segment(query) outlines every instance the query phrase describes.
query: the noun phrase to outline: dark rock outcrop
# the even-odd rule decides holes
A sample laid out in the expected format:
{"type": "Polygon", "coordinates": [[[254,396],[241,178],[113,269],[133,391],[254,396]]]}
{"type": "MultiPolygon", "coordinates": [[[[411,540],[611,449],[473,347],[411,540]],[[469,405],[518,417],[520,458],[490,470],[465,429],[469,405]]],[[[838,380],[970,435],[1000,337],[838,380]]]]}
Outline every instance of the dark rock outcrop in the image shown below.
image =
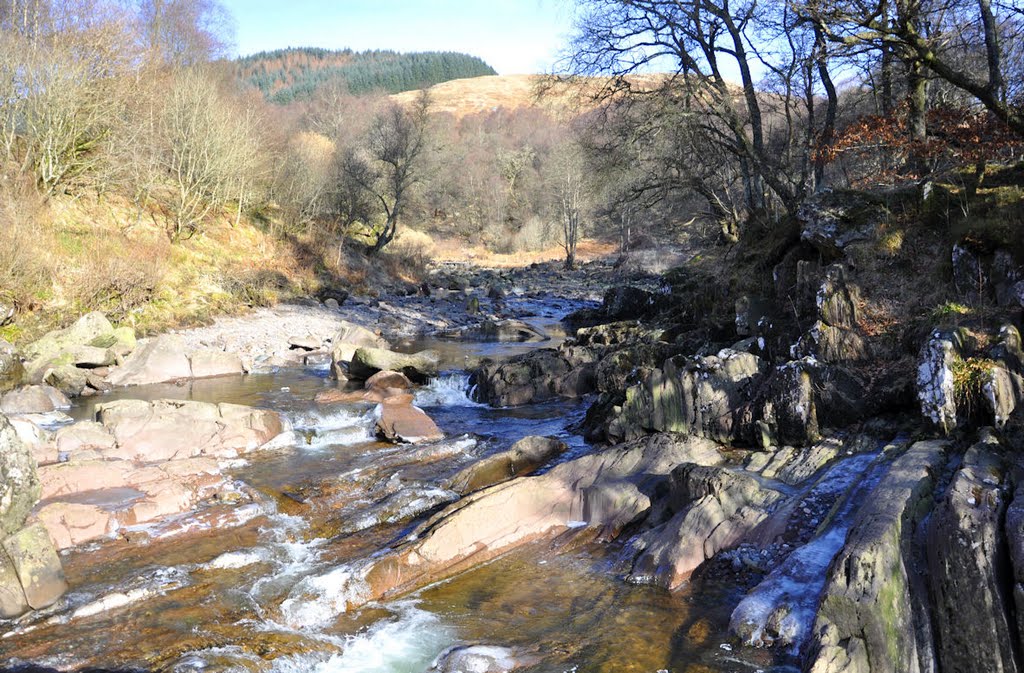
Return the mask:
{"type": "Polygon", "coordinates": [[[475,397],[478,401],[501,407],[516,406],[544,401],[559,397],[576,398],[596,391],[596,356],[592,351],[583,347],[563,347],[558,349],[541,349],[520,355],[503,362],[486,364],[474,373],[475,397]]]}
{"type": "Polygon", "coordinates": [[[754,355],[724,349],[718,355],[695,359],[675,358],[667,360],[662,368],[649,371],[638,384],[627,389],[625,401],[607,427],[607,436],[611,439],[632,439],[651,432],[673,432],[691,434],[728,443],[740,434],[741,412],[753,398],[757,385],[767,369],[766,364],[754,355]]]}
{"type": "Polygon", "coordinates": [[[1014,644],[1018,640],[1017,626],[1012,616],[1014,602],[1005,579],[1009,574],[1006,540],[1002,524],[1008,502],[1003,461],[998,442],[990,435],[970,448],[928,524],[928,577],[931,586],[934,609],[933,625],[940,670],[946,673],[967,673],[971,671],[987,671],[1009,673],[1019,670],[1014,644]]]}
{"type": "Polygon", "coordinates": [[[888,217],[888,212],[882,204],[862,192],[842,191],[824,191],[805,201],[797,210],[797,218],[801,226],[801,239],[811,244],[823,254],[833,257],[842,253],[847,246],[857,242],[874,240],[878,227],[888,217]]]}

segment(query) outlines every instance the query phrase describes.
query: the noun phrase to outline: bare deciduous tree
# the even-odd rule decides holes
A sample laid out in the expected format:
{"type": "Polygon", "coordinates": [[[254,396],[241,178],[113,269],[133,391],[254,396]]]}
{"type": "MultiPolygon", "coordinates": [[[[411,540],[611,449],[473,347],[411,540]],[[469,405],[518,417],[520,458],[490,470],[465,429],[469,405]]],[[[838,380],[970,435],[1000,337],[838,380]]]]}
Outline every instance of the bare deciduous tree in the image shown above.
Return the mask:
{"type": "Polygon", "coordinates": [[[555,213],[561,227],[561,244],[565,254],[565,269],[575,269],[577,245],[583,234],[583,220],[589,212],[592,190],[587,171],[584,150],[574,138],[569,138],[555,149],[547,167],[549,172],[548,181],[555,213]]]}
{"type": "Polygon", "coordinates": [[[52,192],[72,178],[86,173],[98,162],[96,147],[108,134],[111,120],[117,116],[125,100],[125,76],[131,68],[132,52],[126,27],[118,18],[111,4],[100,0],[62,3],[39,0],[7,1],[0,16],[0,151],[7,162],[20,165],[25,172],[31,172],[44,193],[52,192]]]}
{"type": "Polygon", "coordinates": [[[425,90],[409,109],[390,102],[373,120],[361,147],[349,149],[342,157],[342,170],[348,181],[356,185],[378,204],[384,222],[373,228],[371,234],[374,240],[370,250],[371,254],[377,253],[395,238],[412,190],[422,179],[422,161],[427,148],[430,101],[425,90]]]}
{"type": "Polygon", "coordinates": [[[880,50],[894,50],[906,64],[910,81],[912,135],[919,140],[925,136],[924,114],[927,80],[927,71],[971,95],[1001,120],[1019,133],[1024,133],[1024,110],[1012,99],[1021,85],[1008,79],[1007,72],[1019,70],[1020,49],[1019,42],[1024,34],[1021,12],[1015,3],[989,0],[841,0],[822,2],[802,2],[801,10],[813,18],[832,41],[849,47],[868,46],[880,50]]]}
{"type": "Polygon", "coordinates": [[[758,214],[779,206],[790,215],[823,174],[811,165],[812,144],[835,122],[834,97],[826,95],[826,114],[819,114],[816,105],[831,83],[827,57],[808,22],[792,11],[789,3],[761,3],[751,0],[581,0],[582,10],[566,67],[574,74],[612,76],[598,97],[621,108],[638,103],[646,114],[663,112],[643,123],[654,132],[684,138],[672,128],[682,123],[690,136],[685,145],[702,145],[695,168],[664,175],[670,182],[685,183],[707,197],[711,208],[724,217],[719,176],[723,166],[739,175],[745,214],[758,214]],[[636,76],[648,70],[671,71],[671,75],[658,83],[636,76]]]}
{"type": "Polygon", "coordinates": [[[233,27],[230,15],[217,0],[127,0],[134,11],[138,25],[137,34],[152,63],[176,66],[190,66],[218,59],[228,55],[233,27]]]}
{"type": "Polygon", "coordinates": [[[259,163],[257,125],[253,110],[233,106],[218,89],[215,83],[201,71],[192,69],[179,76],[170,92],[164,108],[157,119],[151,168],[166,178],[166,198],[170,214],[169,234],[173,240],[190,236],[200,230],[204,219],[212,212],[234,198],[239,199],[239,209],[245,197],[245,190],[259,163]]]}

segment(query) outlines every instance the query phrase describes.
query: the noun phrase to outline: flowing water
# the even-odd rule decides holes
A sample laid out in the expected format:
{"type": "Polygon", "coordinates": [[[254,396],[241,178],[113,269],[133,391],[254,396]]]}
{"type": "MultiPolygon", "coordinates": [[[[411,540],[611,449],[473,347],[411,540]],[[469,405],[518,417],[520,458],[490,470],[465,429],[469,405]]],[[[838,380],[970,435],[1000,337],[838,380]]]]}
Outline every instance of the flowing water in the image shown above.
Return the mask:
{"type": "MultiPolygon", "coordinates": [[[[233,402],[276,409],[291,420],[295,435],[279,449],[250,455],[229,470],[254,501],[240,506],[217,505],[145,528],[146,535],[103,541],[63,555],[71,591],[56,606],[13,623],[0,623],[0,663],[66,670],[99,667],[112,670],[423,673],[446,647],[475,644],[512,648],[526,671],[561,673],[579,671],[698,672],[774,670],[767,652],[736,659],[727,635],[728,619],[742,592],[727,583],[699,582],[675,594],[622,582],[613,571],[614,546],[593,544],[556,548],[549,544],[526,547],[401,600],[345,611],[363,561],[404,537],[413,522],[457,497],[438,485],[468,463],[530,434],[557,435],[570,445],[569,458],[591,449],[567,428],[584,414],[585,401],[559,401],[516,409],[493,409],[470,401],[466,374],[456,368],[416,392],[416,400],[438,423],[449,439],[423,450],[377,442],[372,435],[372,407],[318,408],[311,399],[331,384],[324,371],[298,370],[124,390],[107,397],[174,398],[233,402]]],[[[526,346],[464,344],[444,342],[449,363],[470,356],[506,355],[526,346]]],[[[78,418],[91,416],[95,402],[87,401],[73,411],[78,418]]]]}

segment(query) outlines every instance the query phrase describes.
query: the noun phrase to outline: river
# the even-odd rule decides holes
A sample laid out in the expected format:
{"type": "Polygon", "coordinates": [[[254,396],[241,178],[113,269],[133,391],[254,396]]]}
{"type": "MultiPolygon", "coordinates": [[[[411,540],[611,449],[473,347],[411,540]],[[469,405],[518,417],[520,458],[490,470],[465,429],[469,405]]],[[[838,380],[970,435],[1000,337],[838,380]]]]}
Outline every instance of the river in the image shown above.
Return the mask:
{"type": "MultiPolygon", "coordinates": [[[[513,409],[495,409],[474,403],[467,397],[468,377],[458,364],[481,357],[502,357],[539,345],[422,340],[405,344],[405,348],[440,347],[450,370],[416,392],[416,400],[447,434],[429,459],[408,460],[410,449],[374,440],[372,407],[317,407],[313,395],[335,384],[322,369],[284,369],[271,373],[122,390],[105,398],[172,398],[235,402],[278,410],[297,430],[292,446],[251,455],[231,466],[229,473],[255,501],[242,506],[218,505],[65,553],[63,560],[71,590],[55,607],[0,626],[0,661],[29,670],[78,670],[88,667],[128,671],[281,671],[423,673],[447,647],[480,645],[510,648],[524,672],[633,671],[640,673],[774,670],[768,657],[735,659],[728,635],[729,616],[742,592],[725,582],[697,580],[677,593],[623,582],[615,564],[621,543],[534,544],[400,600],[346,611],[346,580],[361,562],[407,536],[414,522],[456,497],[439,485],[471,460],[505,449],[525,435],[554,435],[571,446],[563,461],[592,449],[569,429],[585,412],[587,401],[559,401],[513,409]]],[[[537,311],[539,325],[559,336],[551,311],[537,311]]],[[[72,411],[76,418],[90,417],[95,401],[84,401],[72,411]]]]}

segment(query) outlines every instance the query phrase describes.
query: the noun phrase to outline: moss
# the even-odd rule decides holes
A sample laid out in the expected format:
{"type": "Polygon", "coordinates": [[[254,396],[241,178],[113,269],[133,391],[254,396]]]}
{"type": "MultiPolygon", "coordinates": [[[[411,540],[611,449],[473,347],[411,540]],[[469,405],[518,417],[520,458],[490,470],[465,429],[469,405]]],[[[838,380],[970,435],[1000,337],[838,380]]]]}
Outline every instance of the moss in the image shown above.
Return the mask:
{"type": "Polygon", "coordinates": [[[958,323],[960,318],[969,316],[972,312],[971,308],[961,303],[949,301],[936,306],[930,313],[930,322],[935,325],[944,326],[954,325],[958,323]]]}
{"type": "MultiPolygon", "coordinates": [[[[892,666],[897,669],[901,660],[901,650],[907,636],[904,630],[906,621],[903,611],[911,609],[904,599],[906,593],[900,560],[898,555],[889,568],[888,581],[884,582],[879,592],[878,603],[882,629],[885,641],[886,653],[892,666]]],[[[897,526],[894,532],[895,539],[892,543],[897,551],[901,548],[900,539],[900,530],[897,526]]]]}
{"type": "Polygon", "coordinates": [[[17,343],[24,334],[24,330],[21,325],[15,324],[11,324],[0,327],[0,338],[11,343],[17,343]]]}

